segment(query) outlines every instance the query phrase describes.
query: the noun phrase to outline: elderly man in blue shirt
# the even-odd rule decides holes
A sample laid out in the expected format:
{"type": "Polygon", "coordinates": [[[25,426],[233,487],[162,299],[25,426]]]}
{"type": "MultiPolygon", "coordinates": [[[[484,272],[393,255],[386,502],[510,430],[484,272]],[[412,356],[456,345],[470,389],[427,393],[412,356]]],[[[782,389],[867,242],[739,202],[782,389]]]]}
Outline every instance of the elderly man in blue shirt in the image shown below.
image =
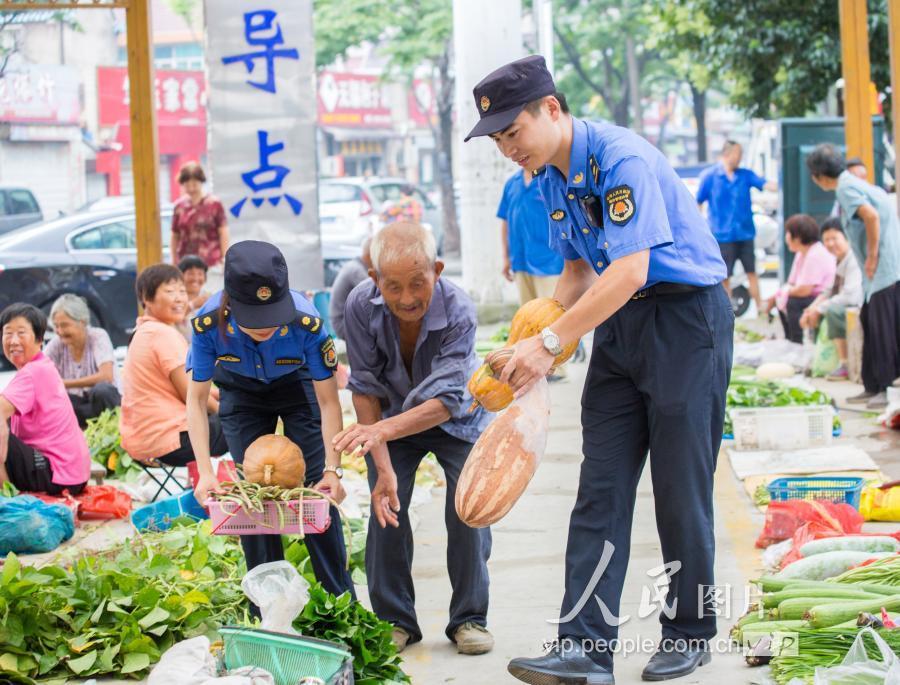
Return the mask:
{"type": "Polygon", "coordinates": [[[865,391],[848,399],[848,403],[865,403],[868,409],[879,410],[887,406],[887,390],[900,375],[900,224],[895,203],[882,188],[871,184],[847,170],[843,156],[831,144],[820,144],[808,156],[806,162],[813,182],[826,192],[835,192],[846,234],[854,254],[862,270],[864,301],[859,315],[863,331],[862,378],[865,391]]]}
{"type": "Polygon", "coordinates": [[[752,213],[751,188],[777,191],[777,182],[767,181],[750,169],[740,167],[742,156],[742,145],[729,139],[724,145],[719,162],[706,170],[701,175],[696,199],[699,206],[708,203],[708,222],[718,243],[725,263],[728,277],[723,283],[730,297],[730,279],[736,262],[740,261],[748,279],[749,289],[759,312],[763,311],[755,262],[754,241],[756,232],[752,213]]]}
{"type": "Polygon", "coordinates": [[[484,654],[493,647],[493,639],[486,629],[489,581],[487,563],[491,549],[491,530],[469,528],[458,518],[454,502],[458,478],[473,445],[490,419],[480,407],[469,413],[472,398],[466,390],[467,380],[479,363],[474,350],[476,322],[475,306],[461,288],[440,277],[444,264],[437,260],[433,234],[415,223],[395,223],[375,235],[370,246],[371,280],[358,285],[348,297],[345,310],[345,330],[351,373],[349,384],[358,422],[334,438],[335,448],[343,452],[359,449],[366,454],[374,517],[370,520],[366,552],[366,568],[370,600],[377,616],[395,625],[394,640],[400,649],[423,638],[414,607],[415,590],[412,577],[413,539],[408,513],[417,467],[426,453],[434,452],[447,480],[445,519],[448,536],[447,563],[452,589],[447,636],[462,654],[484,654]]]}

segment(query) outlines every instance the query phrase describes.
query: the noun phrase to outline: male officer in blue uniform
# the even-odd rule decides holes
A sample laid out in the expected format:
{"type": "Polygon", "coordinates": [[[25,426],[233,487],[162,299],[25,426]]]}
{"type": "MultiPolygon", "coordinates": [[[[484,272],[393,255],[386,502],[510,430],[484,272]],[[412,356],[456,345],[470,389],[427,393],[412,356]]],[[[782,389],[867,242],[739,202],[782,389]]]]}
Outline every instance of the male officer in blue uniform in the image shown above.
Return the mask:
{"type": "Polygon", "coordinates": [[[549,242],[567,260],[555,296],[569,311],[540,335],[518,342],[502,376],[520,396],[548,372],[559,349],[595,328],[593,351],[582,397],[583,459],[576,505],[571,515],[566,562],[566,587],[557,646],[542,657],[512,659],[508,671],[528,683],[613,683],[612,666],[617,629],[603,614],[617,616],[628,559],[636,488],[649,449],[658,530],[670,582],[665,611],[661,615],[663,641],[642,674],[645,681],[683,677],[710,660],[708,641],[716,634],[714,607],[706,604],[714,578],[713,476],[721,438],[732,357],[733,311],[723,288],[724,264],[717,245],[692,197],[660,152],[647,141],[624,128],[572,118],[540,56],[531,56],[497,69],[473,88],[480,120],[467,138],[490,135],[503,155],[536,174],[549,216],[549,242]]]}

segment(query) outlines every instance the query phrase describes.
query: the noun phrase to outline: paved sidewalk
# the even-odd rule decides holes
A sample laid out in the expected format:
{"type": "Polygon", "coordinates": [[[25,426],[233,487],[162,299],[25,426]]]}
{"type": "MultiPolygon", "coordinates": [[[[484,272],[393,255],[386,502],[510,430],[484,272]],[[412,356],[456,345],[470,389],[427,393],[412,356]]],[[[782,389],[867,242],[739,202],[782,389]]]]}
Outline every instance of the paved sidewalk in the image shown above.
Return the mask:
{"type": "MultiPolygon", "coordinates": [[[[557,616],[563,592],[563,563],[569,514],[575,500],[581,452],[580,397],[587,364],[572,364],[567,381],[551,385],[553,409],[547,454],[528,490],[509,515],[495,527],[491,572],[491,605],[488,625],[497,642],[493,653],[477,657],[461,656],[444,636],[450,592],[445,563],[446,537],[443,521],[443,492],[437,492],[432,502],[418,510],[422,521],[416,532],[416,557],[414,563],[418,613],[425,640],[406,650],[404,667],[417,685],[455,682],[479,684],[516,683],[505,668],[512,656],[540,655],[543,641],[555,636],[555,626],[546,621],[557,616]]],[[[724,639],[744,603],[746,581],[756,575],[759,556],[752,544],[762,525],[762,516],[756,512],[724,458],[720,460],[716,478],[717,556],[717,584],[731,585],[732,620],[721,619],[718,636],[724,639]]],[[[620,614],[634,617],[621,627],[621,639],[648,641],[650,650],[617,659],[615,675],[618,683],[636,683],[659,635],[658,613],[644,620],[637,619],[643,587],[651,588],[653,581],[646,572],[662,563],[655,521],[648,465],[638,491],[638,505],[634,522],[630,567],[620,614]]],[[[755,673],[744,666],[739,654],[716,654],[711,664],[676,682],[693,683],[749,682],[755,673]]]]}

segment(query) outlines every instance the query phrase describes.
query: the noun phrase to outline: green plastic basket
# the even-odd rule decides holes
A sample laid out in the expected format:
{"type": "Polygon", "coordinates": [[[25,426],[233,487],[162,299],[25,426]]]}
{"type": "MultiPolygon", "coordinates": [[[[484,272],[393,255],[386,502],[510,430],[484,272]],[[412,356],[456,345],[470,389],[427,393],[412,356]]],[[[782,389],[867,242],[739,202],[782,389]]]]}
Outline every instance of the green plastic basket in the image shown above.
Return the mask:
{"type": "Polygon", "coordinates": [[[296,685],[301,678],[313,676],[328,682],[338,673],[346,660],[350,659],[350,652],[334,643],[307,637],[287,635],[264,630],[234,627],[221,627],[219,631],[224,641],[225,666],[229,670],[246,666],[256,666],[272,674],[277,685],[296,685]]]}

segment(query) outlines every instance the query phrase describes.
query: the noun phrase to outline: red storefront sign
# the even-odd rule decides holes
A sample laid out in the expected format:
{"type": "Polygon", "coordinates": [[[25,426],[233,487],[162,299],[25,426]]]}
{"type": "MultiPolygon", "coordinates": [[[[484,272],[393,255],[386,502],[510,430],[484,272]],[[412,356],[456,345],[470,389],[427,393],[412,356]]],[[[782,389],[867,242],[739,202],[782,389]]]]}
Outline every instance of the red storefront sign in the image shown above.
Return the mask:
{"type": "MultiPolygon", "coordinates": [[[[198,157],[206,152],[206,87],[205,76],[202,71],[181,71],[157,70],[155,74],[155,99],[160,153],[166,155],[185,155],[198,157]]],[[[123,67],[98,67],[99,123],[101,127],[117,127],[116,140],[123,146],[122,152],[129,155],[131,147],[129,109],[130,101],[127,69],[123,67]]]]}
{"type": "Polygon", "coordinates": [[[318,75],[318,120],[320,125],[346,127],[388,128],[392,126],[391,111],[385,85],[378,76],[352,73],[325,71],[318,75]]]}

